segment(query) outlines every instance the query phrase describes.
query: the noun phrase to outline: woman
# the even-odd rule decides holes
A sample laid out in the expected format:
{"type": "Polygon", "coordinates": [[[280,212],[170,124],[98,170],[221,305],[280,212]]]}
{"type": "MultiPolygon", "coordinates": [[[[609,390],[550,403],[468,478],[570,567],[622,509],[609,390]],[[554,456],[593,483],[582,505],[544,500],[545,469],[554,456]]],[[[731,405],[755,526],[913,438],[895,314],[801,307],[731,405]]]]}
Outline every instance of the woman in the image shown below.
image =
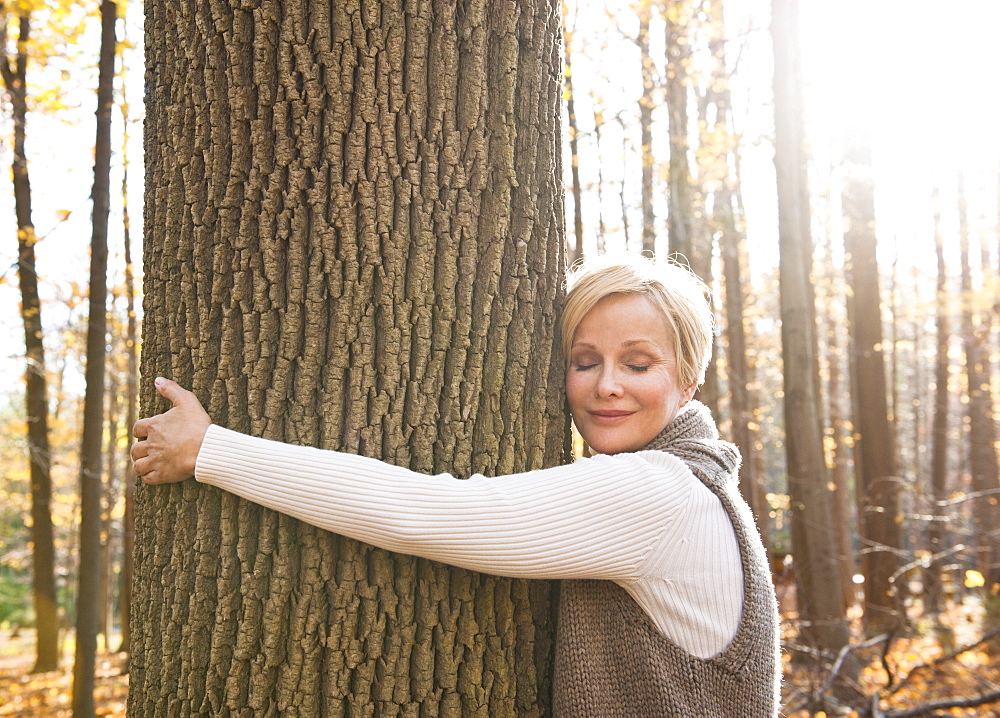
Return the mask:
{"type": "Polygon", "coordinates": [[[776,605],[764,553],[751,516],[737,489],[738,452],[719,438],[708,410],[691,398],[703,378],[710,354],[712,317],[700,280],[684,268],[635,256],[605,257],[584,264],[571,278],[561,329],[567,365],[566,390],[575,425],[597,455],[564,466],[493,478],[477,475],[461,482],[448,475],[426,476],[368,458],[251,438],[214,425],[193,394],[166,379],[156,379],[157,390],[175,406],[165,414],[137,421],[132,455],[136,472],[152,485],[191,477],[329,530],[394,551],[417,555],[470,569],[512,577],[565,579],[560,595],[553,705],[557,716],[765,716],[777,713],[780,672],[776,605]]]}

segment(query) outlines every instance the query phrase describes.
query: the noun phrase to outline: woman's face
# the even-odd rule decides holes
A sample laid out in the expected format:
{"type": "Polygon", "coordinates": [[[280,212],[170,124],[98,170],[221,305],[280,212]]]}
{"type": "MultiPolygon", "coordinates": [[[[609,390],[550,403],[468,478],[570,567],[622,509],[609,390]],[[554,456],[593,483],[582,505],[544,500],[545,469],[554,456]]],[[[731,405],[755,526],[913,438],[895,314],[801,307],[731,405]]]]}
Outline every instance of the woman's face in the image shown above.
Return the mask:
{"type": "Polygon", "coordinates": [[[666,321],[661,312],[641,293],[606,296],[586,314],[576,329],[571,347],[566,382],[568,400],[576,426],[589,445],[598,453],[613,454],[639,449],[660,433],[674,418],[682,406],[693,396],[695,385],[683,388],[678,385],[675,356],[666,321]]]}

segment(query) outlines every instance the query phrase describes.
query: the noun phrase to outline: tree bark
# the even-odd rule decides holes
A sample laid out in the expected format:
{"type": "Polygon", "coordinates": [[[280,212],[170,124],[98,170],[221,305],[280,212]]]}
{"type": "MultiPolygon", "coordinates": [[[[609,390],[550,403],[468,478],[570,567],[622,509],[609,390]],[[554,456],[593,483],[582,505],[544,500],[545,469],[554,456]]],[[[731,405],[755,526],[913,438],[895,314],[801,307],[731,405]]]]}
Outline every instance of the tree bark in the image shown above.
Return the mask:
{"type": "MultiPolygon", "coordinates": [[[[58,639],[59,622],[55,574],[55,558],[51,504],[50,450],[48,428],[49,407],[43,332],[34,246],[37,241],[32,220],[30,179],[25,148],[26,140],[28,44],[31,36],[30,13],[26,11],[18,14],[19,28],[16,55],[12,64],[6,53],[0,63],[4,84],[11,102],[14,128],[14,146],[12,174],[18,235],[18,259],[17,272],[21,298],[20,311],[25,335],[25,401],[32,502],[32,530],[33,601],[36,629],[36,660],[32,672],[56,671],[59,662],[58,639]]],[[[6,8],[0,3],[0,15],[4,15],[0,36],[4,48],[7,44],[6,8]]]]}
{"type": "Polygon", "coordinates": [[[797,0],[772,0],[772,36],[774,45],[775,159],[778,190],[779,226],[779,258],[782,349],[784,380],[784,413],[792,541],[799,612],[803,625],[800,641],[835,652],[848,642],[849,634],[840,592],[829,590],[840,583],[834,530],[829,519],[832,514],[823,446],[823,431],[819,415],[818,374],[814,295],[811,287],[812,245],[803,118],[797,0]]]}
{"type": "Polygon", "coordinates": [[[72,697],[73,718],[82,718],[95,715],[94,697],[97,636],[100,624],[101,544],[101,503],[103,492],[102,440],[104,425],[104,397],[107,315],[107,240],[110,197],[111,113],[114,101],[113,83],[115,66],[117,5],[113,0],[101,0],[101,38],[97,100],[97,129],[93,192],[93,230],[91,248],[89,291],[89,313],[85,378],[84,420],[80,457],[80,531],[78,584],[76,611],[76,643],[72,697]]]}
{"type": "MultiPolygon", "coordinates": [[[[262,437],[369,455],[419,471],[498,474],[556,464],[567,458],[568,436],[555,319],[564,273],[559,112],[561,90],[559,8],[554,2],[348,4],[313,1],[261,5],[154,1],[147,4],[147,151],[143,414],[164,410],[151,391],[154,375],[170,376],[195,389],[217,423],[262,437]]],[[[360,715],[499,716],[548,714],[552,639],[552,584],[481,575],[360,545],[190,481],[138,492],[130,714],[360,715]]]]}

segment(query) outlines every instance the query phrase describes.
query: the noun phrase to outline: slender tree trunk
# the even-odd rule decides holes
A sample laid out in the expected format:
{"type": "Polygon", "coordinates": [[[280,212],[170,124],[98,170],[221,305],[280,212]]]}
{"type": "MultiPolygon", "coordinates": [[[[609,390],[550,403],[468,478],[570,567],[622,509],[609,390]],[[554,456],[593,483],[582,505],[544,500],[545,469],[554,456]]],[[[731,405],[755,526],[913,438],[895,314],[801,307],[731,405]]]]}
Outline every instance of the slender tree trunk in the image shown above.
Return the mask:
{"type": "Polygon", "coordinates": [[[621,215],[624,240],[624,246],[627,250],[630,246],[628,208],[625,177],[626,161],[630,153],[628,146],[625,121],[619,115],[617,118],[622,130],[622,160],[623,178],[619,186],[619,198],[621,210],[621,215]]]}
{"type": "Polygon", "coordinates": [[[835,535],[829,518],[832,514],[823,446],[823,431],[819,415],[818,376],[814,299],[811,287],[812,243],[810,231],[805,142],[803,134],[800,45],[797,0],[772,0],[772,36],[774,44],[775,150],[779,212],[780,292],[784,386],[784,413],[792,537],[798,605],[803,625],[800,641],[835,652],[848,643],[849,633],[840,593],[829,588],[840,584],[835,535]]]}
{"type": "Polygon", "coordinates": [[[642,86],[642,93],[639,100],[640,132],[641,140],[641,163],[642,248],[644,252],[655,253],[655,243],[656,235],[653,202],[655,159],[653,152],[652,117],[654,105],[655,77],[655,69],[649,46],[649,34],[653,0],[640,0],[637,9],[639,24],[637,42],[640,53],[640,71],[642,86]]]}
{"type": "MultiPolygon", "coordinates": [[[[126,428],[129,433],[137,418],[138,390],[138,333],[135,300],[136,295],[131,247],[130,220],[128,197],[128,168],[129,119],[127,99],[122,100],[123,132],[122,159],[123,170],[122,189],[123,241],[127,322],[126,338],[127,370],[125,401],[126,428]]],[[[131,607],[133,572],[135,483],[137,479],[134,473],[130,456],[126,454],[123,469],[124,514],[122,522],[122,564],[120,590],[121,643],[118,652],[131,652],[131,607]]],[[[123,87],[122,94],[124,99],[125,92],[123,87]]]]}
{"type": "Polygon", "coordinates": [[[571,163],[572,191],[574,206],[574,245],[569,253],[570,264],[583,257],[583,233],[582,190],[579,166],[579,136],[572,73],[572,49],[573,29],[569,28],[566,3],[562,0],[565,98],[568,116],[571,163]]]}
{"type": "MultiPolygon", "coordinates": [[[[21,298],[20,312],[24,328],[26,368],[25,373],[25,401],[32,502],[32,534],[33,602],[36,620],[36,660],[32,672],[56,671],[59,662],[58,639],[59,622],[55,575],[55,558],[51,504],[50,450],[48,432],[48,395],[42,325],[34,245],[37,241],[31,215],[31,191],[25,146],[26,141],[27,89],[26,76],[31,15],[24,11],[18,16],[19,26],[16,55],[12,64],[5,54],[0,62],[4,84],[11,102],[14,128],[14,148],[12,168],[18,240],[18,276],[21,298]]],[[[7,44],[7,28],[5,23],[0,34],[4,48],[7,44]]],[[[0,14],[7,10],[0,3],[0,14]]]]}
{"type": "MultiPolygon", "coordinates": [[[[107,432],[104,459],[104,474],[106,478],[101,504],[101,568],[99,594],[100,611],[98,633],[104,636],[104,647],[110,651],[110,635],[114,624],[113,585],[114,562],[113,557],[115,549],[112,513],[117,502],[118,483],[116,476],[120,463],[118,452],[120,441],[121,374],[116,357],[117,349],[116,325],[112,320],[109,333],[107,346],[116,347],[106,364],[107,432]]],[[[112,289],[111,306],[111,316],[116,319],[117,303],[114,289],[112,289]]]]}
{"type": "Polygon", "coordinates": [[[668,192],[668,237],[670,254],[683,256],[689,262],[694,262],[695,249],[692,244],[691,179],[688,157],[688,80],[691,51],[688,33],[691,11],[691,0],[664,0],[664,15],[666,23],[666,100],[668,113],[670,146],[668,192]]]}
{"type": "Polygon", "coordinates": [[[938,192],[936,188],[933,195],[935,252],[937,264],[937,277],[935,310],[936,331],[935,380],[931,454],[932,519],[927,532],[928,546],[932,556],[924,573],[925,612],[937,614],[943,609],[941,571],[941,562],[936,558],[947,549],[950,543],[946,537],[947,526],[943,506],[948,494],[947,468],[948,464],[949,362],[950,321],[949,294],[941,228],[941,219],[938,192]]]}
{"type": "Polygon", "coordinates": [[[973,491],[986,494],[974,500],[973,517],[978,558],[978,568],[985,578],[987,591],[995,584],[1000,585],[1000,570],[996,565],[1000,559],[997,534],[1000,529],[1000,512],[998,508],[998,492],[1000,478],[996,450],[996,425],[993,418],[993,405],[986,338],[988,334],[984,321],[973,307],[975,300],[969,257],[969,232],[963,174],[960,170],[958,181],[958,213],[961,269],[962,309],[962,330],[968,391],[969,464],[973,491]]]}
{"type": "Polygon", "coordinates": [[[849,170],[842,193],[847,274],[850,288],[848,310],[851,339],[852,394],[854,399],[855,467],[865,594],[864,621],[866,630],[873,635],[898,627],[902,619],[900,587],[894,584],[894,575],[900,564],[902,518],[899,509],[899,482],[894,438],[889,415],[879,277],[876,250],[874,203],[874,188],[871,182],[871,156],[866,134],[857,128],[846,137],[845,162],[849,170]]]}
{"type": "Polygon", "coordinates": [[[832,500],[833,518],[840,572],[840,588],[845,606],[852,606],[856,602],[853,578],[857,570],[852,539],[852,527],[855,523],[851,508],[852,495],[848,472],[849,454],[846,440],[850,430],[849,412],[844,412],[844,397],[850,397],[850,391],[845,391],[842,385],[843,364],[847,361],[842,339],[843,316],[835,309],[845,303],[844,284],[835,277],[832,232],[828,231],[824,241],[824,258],[829,274],[819,283],[826,287],[824,319],[828,370],[827,375],[828,434],[831,445],[827,453],[833,490],[832,500]]]}
{"type": "Polygon", "coordinates": [[[84,421],[80,460],[80,499],[81,511],[75,654],[72,703],[74,718],[84,718],[95,714],[94,689],[97,635],[100,623],[101,542],[102,452],[107,315],[107,240],[110,197],[111,113],[114,101],[113,86],[116,45],[115,29],[118,8],[113,0],[102,0],[101,9],[102,28],[97,99],[97,131],[93,193],[93,230],[91,251],[84,421]]]}
{"type": "MultiPolygon", "coordinates": [[[[150,380],[159,373],[193,387],[217,423],[254,435],[374,456],[421,472],[502,473],[560,463],[567,457],[568,437],[555,319],[564,273],[559,111],[561,93],[559,7],[553,2],[494,3],[458,8],[449,1],[363,7],[326,1],[259,5],[147,2],[147,171],[142,412],[160,411],[150,380]]],[[[477,574],[360,545],[191,481],[167,487],[139,487],[129,715],[169,714],[514,716],[548,714],[553,634],[551,584],[477,574]]]]}
{"type": "Polygon", "coordinates": [[[598,221],[596,242],[598,254],[605,250],[605,242],[606,230],[603,215],[603,191],[604,187],[603,172],[603,165],[604,161],[601,140],[601,132],[604,122],[603,109],[596,95],[591,91],[590,98],[594,116],[594,124],[595,146],[597,157],[597,184],[596,188],[598,221]]]}

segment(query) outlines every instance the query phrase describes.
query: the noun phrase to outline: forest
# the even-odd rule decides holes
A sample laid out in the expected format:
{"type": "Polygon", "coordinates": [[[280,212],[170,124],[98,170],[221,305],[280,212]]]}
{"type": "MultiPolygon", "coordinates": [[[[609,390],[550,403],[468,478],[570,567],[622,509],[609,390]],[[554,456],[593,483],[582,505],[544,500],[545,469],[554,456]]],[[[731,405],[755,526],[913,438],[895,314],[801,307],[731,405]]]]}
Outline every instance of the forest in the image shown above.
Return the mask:
{"type": "Polygon", "coordinates": [[[221,2],[19,0],[0,4],[0,164],[11,169],[0,189],[0,327],[6,339],[0,366],[0,716],[189,715],[550,715],[558,583],[481,574],[390,552],[338,536],[193,481],[156,488],[137,482],[128,452],[135,420],[168,409],[151,379],[167,375],[195,392],[218,424],[253,436],[360,454],[426,473],[499,475],[562,464],[589,452],[568,418],[557,330],[567,268],[586,255],[625,249],[685,263],[710,286],[715,317],[713,360],[698,396],[742,455],[739,483],[767,550],[781,613],[782,716],[1000,716],[1000,102],[987,77],[1000,63],[1000,6],[991,2],[744,0],[480,0],[221,2]]]}

